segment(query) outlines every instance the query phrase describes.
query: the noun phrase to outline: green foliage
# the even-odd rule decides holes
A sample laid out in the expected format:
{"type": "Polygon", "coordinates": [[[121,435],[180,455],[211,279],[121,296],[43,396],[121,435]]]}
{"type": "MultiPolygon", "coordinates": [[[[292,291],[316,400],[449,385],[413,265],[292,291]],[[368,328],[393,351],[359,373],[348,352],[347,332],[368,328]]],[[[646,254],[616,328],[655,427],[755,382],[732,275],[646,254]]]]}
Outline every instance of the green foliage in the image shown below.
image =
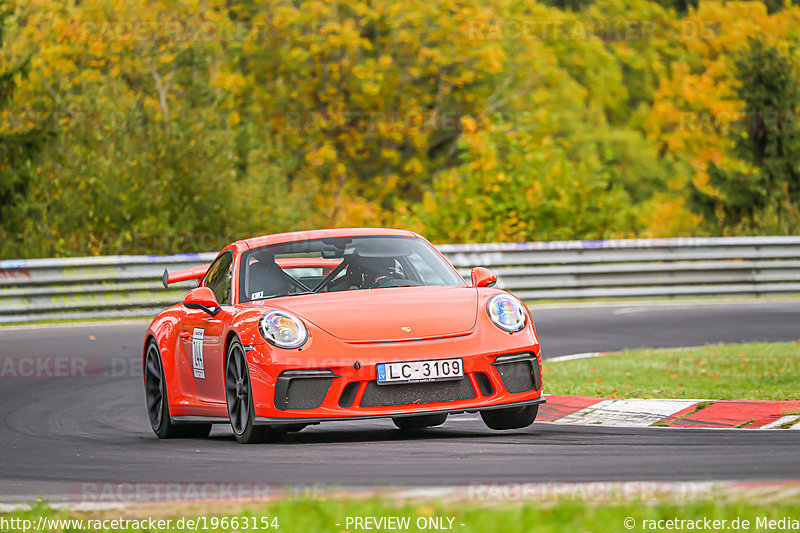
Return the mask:
{"type": "MultiPolygon", "coordinates": [[[[13,222],[9,220],[9,214],[22,200],[27,192],[30,178],[32,162],[47,139],[47,132],[37,127],[22,128],[0,131],[0,237],[2,237],[4,228],[13,227],[13,222]]],[[[28,65],[28,60],[21,60],[15,65],[0,71],[0,111],[8,107],[16,89],[16,80],[24,75],[28,65]]],[[[13,6],[6,0],[0,0],[0,51],[3,47],[6,22],[13,12],[13,6]]],[[[11,109],[9,114],[13,119],[20,114],[11,109]]]]}
{"type": "MultiPolygon", "coordinates": [[[[543,3],[562,9],[566,9],[574,11],[578,11],[585,8],[603,3],[603,2],[598,3],[593,0],[547,0],[543,3]]],[[[666,9],[670,9],[682,13],[686,13],[689,9],[698,5],[698,0],[658,0],[652,3],[656,4],[666,9]]],[[[769,0],[776,10],[782,4],[780,0],[769,0]]]]}
{"type": "Polygon", "coordinates": [[[303,1],[195,0],[137,2],[32,0],[6,9],[6,42],[0,55],[0,257],[211,251],[231,240],[256,234],[318,227],[380,225],[409,227],[441,242],[784,232],[797,229],[797,139],[785,134],[735,138],[722,128],[685,127],[684,115],[790,104],[792,75],[781,62],[799,44],[800,9],[790,3],[777,10],[760,2],[701,2],[695,5],[638,0],[573,1],[544,3],[511,0],[303,1]],[[749,36],[765,35],[762,64],[737,62],[749,36]],[[24,112],[33,120],[15,124],[12,112],[24,112]],[[768,76],[769,84],[757,90],[759,77],[768,76]]]}
{"type": "Polygon", "coordinates": [[[763,0],[767,8],[769,13],[774,13],[779,11],[786,5],[797,5],[799,1],[795,0],[763,0]]]}
{"type": "Polygon", "coordinates": [[[440,174],[418,212],[419,220],[426,235],[438,241],[449,242],[553,240],[621,236],[620,230],[632,228],[632,222],[626,208],[629,198],[622,188],[613,186],[603,161],[593,157],[595,149],[577,161],[570,159],[564,147],[551,141],[540,142],[528,132],[498,132],[490,134],[477,133],[467,137],[463,163],[440,174]],[[475,160],[483,161],[483,165],[474,165],[475,160]]]}
{"type": "Polygon", "coordinates": [[[505,533],[529,532],[533,523],[540,533],[571,533],[575,532],[614,533],[627,530],[640,531],[673,524],[733,529],[789,528],[800,512],[791,481],[758,484],[760,492],[741,488],[742,483],[669,484],[662,482],[523,483],[490,481],[485,483],[472,482],[459,487],[454,496],[447,499],[420,498],[412,499],[393,493],[357,498],[325,491],[316,487],[285,486],[287,496],[264,502],[215,502],[213,506],[182,504],[139,506],[120,517],[118,511],[91,512],[68,509],[54,509],[46,503],[33,503],[29,510],[18,510],[3,516],[11,526],[9,533],[21,533],[24,527],[42,522],[59,525],[65,531],[75,531],[81,527],[103,533],[120,530],[101,526],[126,519],[124,530],[133,533],[149,531],[150,520],[161,521],[169,530],[180,533],[208,525],[221,532],[244,530],[243,524],[278,524],[278,530],[290,533],[324,533],[334,528],[356,530],[352,517],[374,517],[376,521],[392,517],[409,521],[407,531],[415,533],[429,531],[438,524],[477,533],[494,533],[500,524],[505,533]]]}
{"type": "Polygon", "coordinates": [[[724,233],[731,227],[746,231],[790,232],[799,230],[797,214],[800,210],[800,134],[796,113],[800,100],[800,82],[793,63],[776,48],[765,44],[761,39],[751,38],[747,49],[735,62],[739,84],[736,88],[737,96],[745,102],[743,117],[731,134],[734,144],[733,152],[745,165],[745,170],[722,168],[714,162],[709,163],[708,173],[713,190],[708,192],[696,187],[692,188],[692,200],[696,210],[724,233]]]}

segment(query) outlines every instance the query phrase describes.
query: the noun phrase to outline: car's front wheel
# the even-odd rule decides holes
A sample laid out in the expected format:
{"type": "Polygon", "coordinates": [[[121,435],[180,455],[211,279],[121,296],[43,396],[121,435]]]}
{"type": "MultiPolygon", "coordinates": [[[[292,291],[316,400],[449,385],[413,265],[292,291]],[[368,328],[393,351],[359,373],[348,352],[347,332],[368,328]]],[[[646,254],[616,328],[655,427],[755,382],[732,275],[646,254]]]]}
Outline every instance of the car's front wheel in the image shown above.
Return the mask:
{"type": "Polygon", "coordinates": [[[255,417],[253,406],[251,381],[245,353],[240,341],[235,338],[228,347],[225,382],[227,407],[232,429],[237,440],[241,443],[246,444],[268,442],[280,442],[286,437],[286,431],[264,426],[255,425],[254,421],[255,417]]]}
{"type": "Polygon", "coordinates": [[[148,416],[153,431],[160,439],[173,438],[204,438],[208,436],[211,430],[211,424],[202,423],[198,424],[177,424],[173,422],[169,414],[167,389],[160,352],[155,342],[151,341],[148,345],[145,360],[145,391],[148,416]]]}
{"type": "Polygon", "coordinates": [[[421,429],[429,427],[439,426],[445,422],[447,418],[447,414],[438,414],[398,417],[392,419],[396,427],[403,430],[412,430],[421,429]]]}
{"type": "Polygon", "coordinates": [[[515,407],[485,410],[479,411],[484,422],[489,429],[500,430],[517,429],[529,426],[533,423],[538,413],[538,405],[528,405],[530,406],[515,407]]]}

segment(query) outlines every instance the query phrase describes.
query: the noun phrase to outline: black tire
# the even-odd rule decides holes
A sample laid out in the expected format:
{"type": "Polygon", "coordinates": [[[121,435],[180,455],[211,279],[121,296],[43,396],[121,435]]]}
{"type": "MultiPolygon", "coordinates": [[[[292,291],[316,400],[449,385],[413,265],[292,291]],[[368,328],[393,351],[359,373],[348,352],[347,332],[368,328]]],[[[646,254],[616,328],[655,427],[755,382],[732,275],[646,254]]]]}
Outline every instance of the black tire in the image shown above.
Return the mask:
{"type": "Polygon", "coordinates": [[[424,415],[401,417],[397,417],[392,419],[396,427],[402,430],[413,430],[442,425],[446,420],[448,415],[446,414],[436,414],[424,415]]]}
{"type": "Polygon", "coordinates": [[[147,347],[144,372],[145,376],[145,395],[149,421],[154,432],[160,439],[177,438],[207,438],[211,430],[211,423],[189,424],[176,424],[172,419],[169,413],[168,400],[160,352],[155,342],[151,341],[147,347]]]}
{"type": "Polygon", "coordinates": [[[229,346],[227,351],[225,381],[226,400],[231,426],[237,441],[243,444],[247,444],[282,441],[286,435],[286,429],[276,429],[269,426],[255,425],[250,375],[244,350],[239,339],[234,339],[229,346]]]}
{"type": "Polygon", "coordinates": [[[534,421],[538,413],[538,405],[533,405],[518,407],[504,408],[480,411],[481,417],[488,428],[495,430],[504,430],[524,428],[530,426],[534,421]]]}

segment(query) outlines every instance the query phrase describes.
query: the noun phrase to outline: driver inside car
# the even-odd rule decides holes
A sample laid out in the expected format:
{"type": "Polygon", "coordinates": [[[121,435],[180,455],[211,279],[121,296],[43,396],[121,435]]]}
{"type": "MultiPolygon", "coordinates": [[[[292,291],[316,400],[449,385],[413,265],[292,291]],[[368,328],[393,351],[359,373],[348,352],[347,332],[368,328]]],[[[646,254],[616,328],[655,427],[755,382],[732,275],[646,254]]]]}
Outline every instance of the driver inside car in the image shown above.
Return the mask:
{"type": "Polygon", "coordinates": [[[391,258],[363,257],[354,253],[350,258],[346,273],[332,284],[329,291],[377,288],[394,279],[405,279],[404,275],[398,271],[396,260],[391,258]]]}
{"type": "Polygon", "coordinates": [[[395,279],[404,279],[405,277],[397,268],[397,261],[393,258],[360,258],[360,262],[364,271],[363,286],[367,288],[377,288],[395,279]]]}

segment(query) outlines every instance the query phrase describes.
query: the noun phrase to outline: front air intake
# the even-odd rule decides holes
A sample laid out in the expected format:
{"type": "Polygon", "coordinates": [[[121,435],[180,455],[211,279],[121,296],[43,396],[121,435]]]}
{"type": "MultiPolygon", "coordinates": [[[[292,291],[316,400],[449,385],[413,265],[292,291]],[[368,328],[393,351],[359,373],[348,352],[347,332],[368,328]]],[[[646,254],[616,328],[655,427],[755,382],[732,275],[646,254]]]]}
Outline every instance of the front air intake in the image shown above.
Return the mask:
{"type": "Polygon", "coordinates": [[[480,389],[482,395],[489,396],[494,393],[494,388],[489,377],[486,373],[482,372],[476,372],[475,377],[480,389]]]}
{"type": "Polygon", "coordinates": [[[360,382],[351,382],[346,385],[340,397],[339,402],[339,406],[345,408],[351,407],[356,397],[359,388],[360,382]]]}
{"type": "Polygon", "coordinates": [[[475,398],[475,392],[467,377],[459,380],[407,384],[385,385],[378,385],[376,381],[368,382],[360,404],[363,407],[375,407],[409,405],[462,400],[475,398]]]}
{"type": "Polygon", "coordinates": [[[538,362],[532,354],[516,354],[509,356],[500,356],[496,359],[494,364],[506,390],[512,393],[521,393],[541,389],[541,377],[538,362]]]}
{"type": "Polygon", "coordinates": [[[307,370],[292,370],[283,372],[277,379],[275,394],[275,407],[281,410],[292,409],[315,409],[321,406],[335,376],[331,370],[321,369],[322,370],[311,369],[307,370]]]}

